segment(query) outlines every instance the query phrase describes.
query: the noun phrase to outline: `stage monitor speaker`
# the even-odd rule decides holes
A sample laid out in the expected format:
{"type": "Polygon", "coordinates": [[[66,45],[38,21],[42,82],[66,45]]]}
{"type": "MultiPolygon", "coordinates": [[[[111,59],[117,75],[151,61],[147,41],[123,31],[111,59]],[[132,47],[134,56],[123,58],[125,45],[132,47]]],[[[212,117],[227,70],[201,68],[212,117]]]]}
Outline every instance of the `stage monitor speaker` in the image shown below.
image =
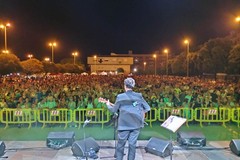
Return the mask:
{"type": "Polygon", "coordinates": [[[93,151],[96,153],[99,151],[100,147],[97,143],[94,138],[90,137],[87,138],[79,141],[75,141],[73,144],[71,149],[74,156],[79,157],[83,157],[87,154],[86,153],[88,154],[93,151]]]}
{"type": "Polygon", "coordinates": [[[75,140],[75,133],[71,131],[72,132],[51,132],[49,133],[46,141],[46,145],[51,148],[56,149],[60,149],[66,147],[71,146],[75,140]]]}
{"type": "Polygon", "coordinates": [[[145,151],[153,154],[158,156],[165,157],[166,157],[172,154],[173,150],[173,144],[168,141],[160,139],[153,137],[151,138],[150,139],[145,147],[145,151]]]}
{"type": "Polygon", "coordinates": [[[240,156],[240,139],[236,140],[238,139],[232,139],[229,145],[230,148],[232,152],[238,156],[240,156]]]}
{"type": "Polygon", "coordinates": [[[6,147],[4,142],[2,141],[0,141],[0,156],[3,156],[5,153],[5,149],[6,147]]]}
{"type": "Polygon", "coordinates": [[[177,141],[180,145],[191,146],[197,146],[201,147],[206,146],[206,139],[204,135],[200,132],[186,132],[181,131],[177,132],[177,141]]]}

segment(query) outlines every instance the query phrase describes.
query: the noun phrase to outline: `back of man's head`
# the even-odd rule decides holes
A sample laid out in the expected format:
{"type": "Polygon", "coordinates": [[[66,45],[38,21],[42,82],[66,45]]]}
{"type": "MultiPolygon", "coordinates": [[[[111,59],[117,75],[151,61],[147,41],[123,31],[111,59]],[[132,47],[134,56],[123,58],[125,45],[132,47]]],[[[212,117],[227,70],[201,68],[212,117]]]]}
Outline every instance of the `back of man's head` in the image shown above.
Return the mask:
{"type": "Polygon", "coordinates": [[[128,88],[132,88],[130,89],[134,88],[135,84],[135,80],[133,78],[129,77],[130,78],[126,78],[124,81],[124,85],[128,88]]]}

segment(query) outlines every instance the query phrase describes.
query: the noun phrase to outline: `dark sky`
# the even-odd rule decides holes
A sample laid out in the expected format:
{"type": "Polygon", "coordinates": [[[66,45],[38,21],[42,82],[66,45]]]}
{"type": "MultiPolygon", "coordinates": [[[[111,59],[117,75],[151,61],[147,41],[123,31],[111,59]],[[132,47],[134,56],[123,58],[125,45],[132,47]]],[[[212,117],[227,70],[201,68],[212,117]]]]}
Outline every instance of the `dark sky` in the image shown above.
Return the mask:
{"type": "MultiPolygon", "coordinates": [[[[57,41],[58,46],[55,50],[55,62],[66,57],[71,57],[71,53],[76,50],[80,51],[83,57],[90,56],[95,54],[102,55],[108,55],[112,52],[126,54],[130,50],[137,54],[151,54],[155,51],[167,46],[175,53],[179,53],[183,50],[183,46],[182,42],[185,37],[191,37],[191,42],[190,47],[194,48],[211,38],[219,37],[227,35],[236,28],[234,21],[235,16],[240,15],[240,0],[0,0],[0,22],[11,21],[12,27],[7,29],[8,37],[8,47],[19,57],[24,61],[27,52],[32,52],[34,56],[40,59],[47,56],[51,57],[51,50],[47,43],[53,40],[57,41]]],[[[4,34],[2,30],[0,33],[0,46],[4,47],[4,34]]]]}

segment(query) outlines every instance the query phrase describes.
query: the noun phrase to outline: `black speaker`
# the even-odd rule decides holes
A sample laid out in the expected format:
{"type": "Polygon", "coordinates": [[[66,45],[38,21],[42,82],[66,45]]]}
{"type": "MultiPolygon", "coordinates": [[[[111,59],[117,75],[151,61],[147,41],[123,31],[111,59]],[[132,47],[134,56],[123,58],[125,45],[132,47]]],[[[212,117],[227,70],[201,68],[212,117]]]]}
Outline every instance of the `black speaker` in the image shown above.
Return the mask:
{"type": "Polygon", "coordinates": [[[229,145],[232,152],[237,155],[240,156],[240,139],[236,140],[238,139],[232,139],[229,145]]]}
{"type": "Polygon", "coordinates": [[[3,156],[5,153],[5,149],[6,147],[4,142],[2,141],[0,141],[0,156],[3,156]]]}
{"type": "Polygon", "coordinates": [[[170,156],[173,151],[173,147],[172,143],[171,143],[168,141],[160,139],[154,137],[150,138],[150,139],[145,147],[145,151],[153,154],[158,156],[165,157],[170,156]]]}
{"type": "Polygon", "coordinates": [[[75,140],[75,133],[73,132],[50,132],[48,135],[46,142],[46,145],[51,148],[56,149],[60,149],[66,147],[71,146],[75,140]]]}
{"type": "Polygon", "coordinates": [[[71,150],[72,150],[74,156],[80,157],[84,157],[86,154],[86,153],[88,154],[93,151],[96,153],[99,151],[100,147],[97,143],[94,138],[90,137],[87,138],[79,141],[75,141],[72,146],[71,150]]]}
{"type": "Polygon", "coordinates": [[[187,132],[179,131],[177,134],[177,141],[180,145],[193,146],[202,146],[200,147],[206,146],[206,139],[204,135],[200,132],[187,132]]]}

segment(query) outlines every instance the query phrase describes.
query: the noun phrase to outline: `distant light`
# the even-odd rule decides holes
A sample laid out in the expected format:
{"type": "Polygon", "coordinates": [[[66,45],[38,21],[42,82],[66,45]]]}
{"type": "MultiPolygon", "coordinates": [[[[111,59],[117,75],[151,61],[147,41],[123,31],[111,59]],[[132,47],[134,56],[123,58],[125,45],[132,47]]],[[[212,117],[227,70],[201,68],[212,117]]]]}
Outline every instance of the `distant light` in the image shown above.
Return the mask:
{"type": "Polygon", "coordinates": [[[168,49],[164,49],[163,53],[164,51],[164,53],[168,53],[168,49]]]}
{"type": "Polygon", "coordinates": [[[240,16],[239,16],[235,18],[236,23],[237,22],[240,22],[240,16]]]}
{"type": "Polygon", "coordinates": [[[185,44],[189,44],[189,40],[187,39],[185,40],[184,41],[185,44]]]}

